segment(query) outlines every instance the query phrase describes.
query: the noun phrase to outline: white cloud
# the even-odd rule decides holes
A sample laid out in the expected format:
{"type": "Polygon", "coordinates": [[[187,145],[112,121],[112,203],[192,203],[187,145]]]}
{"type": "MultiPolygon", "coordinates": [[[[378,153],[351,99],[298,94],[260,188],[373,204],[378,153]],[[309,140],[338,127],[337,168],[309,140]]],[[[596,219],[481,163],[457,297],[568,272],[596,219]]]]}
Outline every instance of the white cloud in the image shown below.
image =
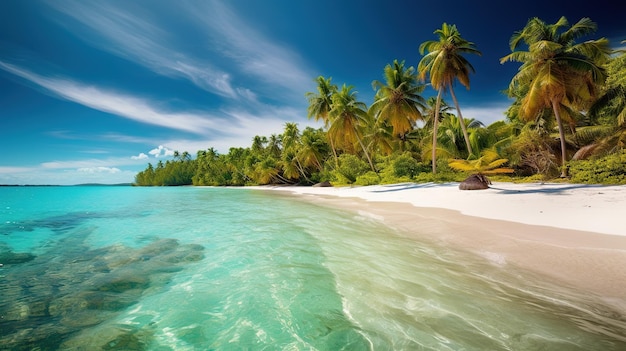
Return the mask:
{"type": "Polygon", "coordinates": [[[38,85],[66,100],[72,101],[91,108],[123,117],[142,123],[150,124],[200,134],[205,134],[217,126],[210,116],[191,113],[162,111],[153,105],[150,101],[114,92],[107,91],[99,88],[78,83],[73,81],[41,76],[0,60],[0,68],[38,85]]]}
{"type": "Polygon", "coordinates": [[[52,161],[44,162],[38,165],[38,168],[49,169],[49,170],[90,168],[105,167],[113,167],[134,166],[143,165],[146,163],[142,160],[136,160],[129,157],[108,157],[110,158],[96,159],[65,160],[61,161],[52,161]]]}
{"type": "Polygon", "coordinates": [[[23,173],[33,171],[34,168],[30,167],[22,167],[4,166],[0,166],[0,174],[4,174],[23,173]]]}
{"type": "Polygon", "coordinates": [[[142,152],[139,155],[135,156],[131,156],[131,159],[136,160],[148,159],[149,157],[149,156],[142,152]]]}
{"type": "Polygon", "coordinates": [[[506,104],[474,105],[465,106],[460,103],[460,108],[464,119],[469,119],[473,118],[481,122],[486,126],[487,126],[497,121],[505,120],[506,117],[504,113],[510,106],[510,104],[506,104]]]}
{"type": "Polygon", "coordinates": [[[163,157],[173,156],[174,154],[174,150],[168,148],[163,146],[164,145],[159,145],[158,147],[151,150],[148,153],[156,158],[163,157]]]}
{"type": "Polygon", "coordinates": [[[99,166],[101,167],[89,167],[79,168],[78,167],[77,172],[84,173],[110,173],[112,174],[121,172],[122,171],[118,168],[114,167],[105,167],[99,166]]]}

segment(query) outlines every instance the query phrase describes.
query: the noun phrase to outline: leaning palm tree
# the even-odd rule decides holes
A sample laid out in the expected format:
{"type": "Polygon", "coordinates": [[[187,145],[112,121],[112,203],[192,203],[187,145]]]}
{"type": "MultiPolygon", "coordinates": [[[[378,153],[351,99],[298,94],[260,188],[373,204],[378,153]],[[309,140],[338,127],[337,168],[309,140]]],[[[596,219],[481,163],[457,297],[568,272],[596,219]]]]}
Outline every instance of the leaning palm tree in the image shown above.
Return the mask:
{"type": "MultiPolygon", "coordinates": [[[[317,85],[317,93],[307,92],[305,95],[309,103],[308,109],[307,110],[309,119],[313,117],[316,122],[321,119],[324,123],[324,127],[327,128],[330,126],[330,120],[329,113],[332,108],[332,97],[338,90],[337,86],[331,83],[332,78],[327,78],[320,76],[316,79],[317,85]]],[[[334,157],[336,166],[338,166],[338,158],[335,146],[332,140],[329,140],[334,157]]]]}
{"type": "Polygon", "coordinates": [[[404,63],[394,60],[393,65],[388,64],[384,69],[385,83],[375,80],[372,84],[373,88],[377,90],[374,103],[370,106],[369,113],[377,119],[379,123],[392,126],[394,137],[401,138],[411,131],[415,126],[415,122],[423,118],[421,111],[425,106],[425,100],[420,94],[424,89],[424,85],[417,85],[417,77],[414,72],[414,67],[405,68],[404,63]]]}
{"type": "Polygon", "coordinates": [[[329,112],[329,116],[331,124],[328,130],[329,139],[338,144],[350,145],[359,144],[368,161],[372,171],[376,171],[373,163],[368,151],[363,142],[363,129],[371,122],[371,118],[367,111],[366,105],[362,102],[357,101],[356,96],[356,91],[353,91],[353,87],[344,85],[341,90],[332,95],[332,108],[329,112]]]}
{"type": "MultiPolygon", "coordinates": [[[[444,92],[449,90],[455,105],[460,121],[464,121],[453,87],[455,79],[468,89],[470,88],[469,77],[469,72],[475,72],[473,66],[461,55],[467,53],[481,55],[481,52],[474,47],[474,43],[468,41],[462,38],[455,25],[449,25],[443,22],[442,29],[437,29],[434,33],[439,37],[439,41],[426,41],[420,45],[419,50],[422,56],[426,50],[428,53],[420,61],[418,65],[418,71],[421,79],[424,80],[427,73],[429,73],[432,87],[438,91],[433,128],[432,167],[434,173],[436,173],[436,158],[438,118],[439,107],[442,96],[444,92]]],[[[461,122],[462,127],[467,149],[470,155],[473,153],[465,125],[461,122]]]]}
{"type": "Polygon", "coordinates": [[[548,24],[537,18],[531,18],[523,29],[513,34],[510,40],[511,54],[501,58],[500,62],[514,61],[523,63],[509,85],[510,95],[521,91],[523,95],[519,107],[519,117],[525,121],[533,121],[547,109],[551,109],[558,127],[561,150],[561,177],[567,177],[566,139],[563,124],[563,117],[573,121],[572,111],[586,110],[596,98],[598,87],[605,79],[605,73],[601,66],[608,60],[611,51],[606,38],[576,44],[575,40],[596,31],[596,24],[588,18],[583,18],[568,29],[569,23],[565,17],[561,17],[555,24],[548,24]],[[522,43],[526,44],[528,51],[518,50],[522,43]]]}

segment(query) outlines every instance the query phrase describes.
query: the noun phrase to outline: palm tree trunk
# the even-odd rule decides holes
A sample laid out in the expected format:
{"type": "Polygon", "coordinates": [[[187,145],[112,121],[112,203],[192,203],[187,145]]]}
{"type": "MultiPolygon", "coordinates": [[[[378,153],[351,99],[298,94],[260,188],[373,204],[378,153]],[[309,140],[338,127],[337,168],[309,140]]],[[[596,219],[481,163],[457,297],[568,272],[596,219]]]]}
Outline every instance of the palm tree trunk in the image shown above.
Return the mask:
{"type": "Polygon", "coordinates": [[[432,168],[433,174],[436,174],[436,157],[437,139],[438,127],[439,111],[441,103],[441,98],[443,87],[439,87],[435,109],[435,113],[433,123],[433,129],[432,152],[432,168]]]}
{"type": "MultiPolygon", "coordinates": [[[[339,167],[338,159],[338,156],[335,148],[333,139],[329,137],[329,140],[332,152],[334,157],[336,169],[337,168],[339,167]]],[[[327,134],[328,136],[328,133],[327,134]]]]}
{"type": "Polygon", "coordinates": [[[366,157],[373,172],[376,172],[376,169],[368,152],[363,143],[361,139],[358,135],[358,133],[357,132],[356,136],[359,143],[362,148],[363,152],[364,152],[366,157]]]}
{"type": "Polygon", "coordinates": [[[567,178],[567,169],[566,146],[565,137],[562,120],[560,115],[559,102],[553,98],[552,103],[552,107],[554,112],[558,127],[561,149],[561,173],[560,178],[567,178]]]}
{"type": "Polygon", "coordinates": [[[456,109],[458,113],[458,117],[462,130],[467,148],[469,154],[468,157],[472,157],[473,153],[469,140],[469,138],[465,123],[464,122],[458,102],[452,86],[450,86],[450,92],[454,102],[456,109]]]}
{"type": "Polygon", "coordinates": [[[309,178],[307,177],[306,172],[299,160],[297,156],[296,158],[296,162],[298,169],[300,173],[305,179],[307,182],[311,182],[309,178]]]}

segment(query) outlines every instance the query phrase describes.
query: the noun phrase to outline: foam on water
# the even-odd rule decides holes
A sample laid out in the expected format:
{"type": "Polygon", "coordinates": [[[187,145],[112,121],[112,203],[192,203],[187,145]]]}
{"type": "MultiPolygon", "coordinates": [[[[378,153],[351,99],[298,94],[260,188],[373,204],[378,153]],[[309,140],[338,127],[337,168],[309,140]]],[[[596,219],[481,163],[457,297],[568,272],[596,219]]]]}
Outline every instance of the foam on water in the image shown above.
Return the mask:
{"type": "Polygon", "coordinates": [[[21,349],[230,350],[592,350],[621,350],[626,348],[626,319],[622,313],[606,308],[598,299],[508,266],[505,260],[487,253],[482,257],[407,238],[382,225],[379,218],[328,209],[274,194],[247,189],[197,188],[56,187],[52,188],[0,188],[0,255],[23,260],[0,268],[0,349],[21,349]],[[26,252],[32,256],[14,256],[26,252]]]}

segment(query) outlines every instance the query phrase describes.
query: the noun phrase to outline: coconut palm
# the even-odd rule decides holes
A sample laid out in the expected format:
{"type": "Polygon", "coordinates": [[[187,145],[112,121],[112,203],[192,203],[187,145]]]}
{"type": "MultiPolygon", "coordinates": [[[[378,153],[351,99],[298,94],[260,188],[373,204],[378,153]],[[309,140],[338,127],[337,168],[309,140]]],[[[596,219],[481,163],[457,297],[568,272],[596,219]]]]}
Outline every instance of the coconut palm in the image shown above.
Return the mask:
{"type": "Polygon", "coordinates": [[[519,108],[520,118],[526,121],[533,121],[546,109],[551,109],[558,127],[561,150],[561,177],[567,177],[566,161],[567,163],[565,133],[563,125],[564,118],[573,122],[570,112],[583,110],[589,107],[596,97],[599,85],[605,80],[605,72],[601,67],[608,59],[610,51],[607,39],[592,40],[577,44],[575,40],[596,31],[596,24],[588,18],[583,18],[568,29],[569,23],[565,17],[561,17],[555,24],[548,24],[537,18],[531,18],[523,29],[513,34],[510,40],[511,54],[500,59],[501,64],[508,61],[522,62],[521,67],[510,83],[509,90],[513,93],[521,91],[523,96],[519,108]],[[522,43],[526,44],[528,51],[518,50],[522,43]]]}
{"type": "Polygon", "coordinates": [[[297,158],[301,160],[302,165],[305,167],[314,167],[317,171],[321,171],[323,168],[322,161],[328,150],[328,145],[325,141],[322,129],[315,129],[308,127],[302,132],[300,147],[298,151],[297,158]]]}
{"type": "Polygon", "coordinates": [[[424,117],[424,128],[429,129],[433,129],[434,125],[434,120],[437,115],[439,124],[442,119],[449,115],[452,115],[451,111],[453,108],[447,104],[445,100],[441,99],[438,110],[436,110],[437,102],[437,97],[428,97],[426,104],[426,108],[423,113],[424,117]]]}
{"type": "Polygon", "coordinates": [[[352,147],[355,143],[359,144],[368,161],[372,171],[376,171],[370,156],[363,142],[363,129],[371,122],[371,118],[367,111],[366,105],[356,99],[356,91],[353,91],[353,87],[344,84],[341,89],[332,96],[332,108],[328,114],[331,124],[328,130],[329,140],[332,140],[335,145],[342,145],[352,147]]]}
{"type": "MultiPolygon", "coordinates": [[[[324,127],[327,128],[330,126],[330,119],[329,114],[332,108],[332,97],[338,90],[337,86],[331,83],[332,78],[327,78],[320,76],[316,79],[317,85],[317,93],[307,92],[305,95],[309,103],[308,109],[307,110],[309,119],[313,117],[316,122],[321,119],[324,123],[324,127]]],[[[336,167],[338,165],[338,158],[333,140],[330,140],[330,144],[335,160],[336,167]]]]}
{"type": "Polygon", "coordinates": [[[607,72],[607,76],[606,85],[602,95],[592,106],[589,111],[589,116],[592,121],[600,121],[601,125],[585,127],[578,130],[576,134],[576,140],[578,141],[587,139],[587,142],[583,142],[581,147],[571,159],[583,159],[594,156],[603,156],[620,150],[626,148],[626,51],[620,50],[621,54],[612,58],[606,66],[607,72]]]}
{"type": "MultiPolygon", "coordinates": [[[[469,119],[461,121],[455,116],[451,114],[447,114],[444,118],[440,119],[438,142],[449,146],[448,149],[452,148],[456,150],[455,154],[461,155],[465,158],[470,157],[470,154],[466,154],[463,130],[469,130],[468,134],[475,135],[475,130],[484,127],[483,123],[474,119],[469,119]]],[[[473,140],[470,136],[470,142],[473,140]]],[[[474,146],[479,146],[475,144],[474,146]]]]}
{"type": "Polygon", "coordinates": [[[415,122],[423,118],[421,111],[425,106],[425,100],[420,94],[424,89],[424,85],[417,85],[417,77],[414,72],[414,67],[405,68],[404,61],[400,62],[394,60],[393,65],[388,64],[384,69],[385,83],[375,80],[372,84],[373,88],[377,90],[374,103],[370,106],[369,113],[376,118],[378,122],[384,124],[392,126],[394,137],[401,138],[411,131],[415,126],[415,122]]]}
{"type": "MultiPolygon", "coordinates": [[[[442,28],[438,29],[433,33],[439,37],[439,41],[426,41],[420,45],[419,49],[421,56],[428,52],[420,61],[418,65],[418,70],[420,78],[424,80],[427,73],[430,75],[430,80],[432,87],[438,91],[436,109],[435,108],[436,117],[433,124],[433,130],[432,163],[433,173],[436,173],[436,159],[438,116],[441,98],[444,92],[449,90],[457,110],[458,118],[462,121],[463,119],[456,96],[454,92],[454,83],[455,79],[468,89],[470,88],[469,73],[475,71],[473,66],[461,55],[467,53],[481,55],[480,51],[475,48],[473,43],[462,38],[456,26],[443,23],[442,28]]],[[[464,123],[462,123],[464,137],[470,156],[472,151],[467,132],[464,123]]]]}

